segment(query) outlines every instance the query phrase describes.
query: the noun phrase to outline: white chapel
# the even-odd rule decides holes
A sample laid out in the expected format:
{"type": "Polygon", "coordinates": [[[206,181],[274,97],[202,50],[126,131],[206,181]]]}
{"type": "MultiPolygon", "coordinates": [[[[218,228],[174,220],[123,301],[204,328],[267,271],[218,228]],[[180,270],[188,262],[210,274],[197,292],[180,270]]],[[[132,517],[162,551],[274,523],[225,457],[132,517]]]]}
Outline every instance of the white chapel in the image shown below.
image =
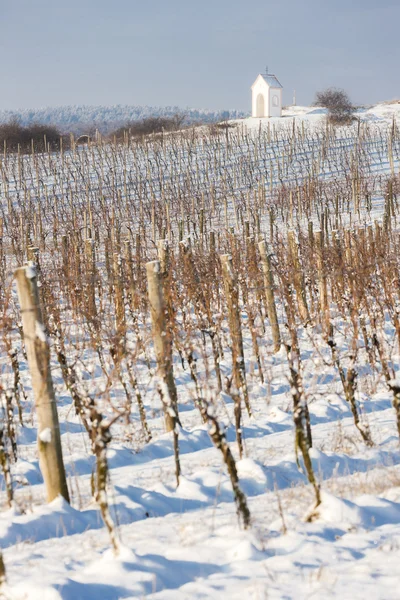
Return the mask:
{"type": "Polygon", "coordinates": [[[282,113],[282,86],[275,75],[267,73],[265,74],[259,74],[251,88],[252,90],[252,117],[260,118],[269,117],[280,117],[282,113]]]}

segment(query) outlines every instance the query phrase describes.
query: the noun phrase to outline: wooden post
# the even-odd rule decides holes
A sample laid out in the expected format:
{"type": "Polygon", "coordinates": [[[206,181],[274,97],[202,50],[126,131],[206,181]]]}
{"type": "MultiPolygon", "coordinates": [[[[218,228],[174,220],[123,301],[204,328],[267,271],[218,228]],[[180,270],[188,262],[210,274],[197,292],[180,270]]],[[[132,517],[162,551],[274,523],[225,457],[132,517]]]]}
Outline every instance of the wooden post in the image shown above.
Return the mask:
{"type": "Polygon", "coordinates": [[[157,243],[157,249],[158,259],[160,263],[161,275],[165,278],[168,272],[169,268],[169,245],[167,239],[160,239],[157,243]]]}
{"type": "Polygon", "coordinates": [[[95,244],[93,238],[88,238],[85,240],[86,272],[85,293],[88,305],[89,318],[92,319],[97,316],[96,303],[95,282],[96,284],[96,261],[95,244]]]}
{"type": "Polygon", "coordinates": [[[289,231],[288,234],[289,249],[294,269],[293,280],[296,293],[297,301],[301,318],[305,322],[309,322],[309,314],[306,297],[304,278],[300,261],[298,247],[295,236],[294,231],[289,231]]]}
{"type": "Polygon", "coordinates": [[[321,318],[321,322],[326,334],[329,334],[329,311],[327,287],[327,283],[326,274],[324,269],[323,252],[323,232],[318,230],[315,234],[315,242],[317,263],[320,304],[321,318]]]}
{"type": "Polygon", "coordinates": [[[310,248],[313,252],[314,244],[314,238],[313,223],[314,222],[310,221],[308,223],[308,235],[310,247],[310,248]]]}
{"type": "Polygon", "coordinates": [[[66,284],[69,277],[69,264],[68,257],[69,245],[69,241],[68,236],[64,234],[61,239],[62,241],[61,249],[62,263],[62,271],[64,279],[66,284]]]}
{"type": "Polygon", "coordinates": [[[61,494],[69,503],[69,496],[63,460],[58,417],[54,391],[50,368],[50,354],[48,341],[43,324],[42,313],[40,307],[36,273],[34,267],[21,267],[16,270],[15,275],[21,311],[25,345],[27,354],[33,389],[38,420],[38,439],[39,461],[46,488],[48,503],[61,494]]]}
{"type": "Polygon", "coordinates": [[[34,263],[34,264],[39,274],[40,272],[39,249],[38,247],[32,246],[28,246],[27,251],[27,260],[34,263]]]}
{"type": "Polygon", "coordinates": [[[146,263],[148,287],[154,345],[159,375],[166,387],[168,392],[168,398],[162,397],[165,404],[165,421],[167,431],[173,431],[178,420],[177,403],[177,393],[173,374],[172,351],[172,343],[171,336],[168,334],[166,320],[166,309],[163,294],[162,274],[161,273],[160,262],[156,260],[146,263]]]}
{"type": "Polygon", "coordinates": [[[239,309],[239,294],[238,290],[237,279],[234,273],[232,259],[230,255],[226,254],[220,256],[222,267],[222,273],[224,284],[225,293],[229,315],[229,325],[232,342],[232,357],[234,381],[238,392],[242,392],[249,416],[251,416],[251,412],[246,381],[246,376],[244,354],[242,333],[239,309]]]}
{"type": "Polygon", "coordinates": [[[159,261],[151,261],[146,264],[148,287],[148,292],[152,324],[153,337],[158,369],[158,373],[160,380],[159,391],[164,407],[166,429],[173,432],[175,467],[177,485],[179,485],[180,467],[178,436],[178,425],[180,425],[178,411],[177,393],[173,374],[172,345],[171,334],[168,332],[166,320],[166,312],[163,294],[163,287],[159,261]]]}
{"type": "Polygon", "coordinates": [[[204,233],[204,225],[205,221],[204,216],[204,208],[201,208],[200,211],[199,225],[200,233],[200,240],[201,248],[203,247],[204,233]]]}
{"type": "Polygon", "coordinates": [[[215,253],[216,249],[215,237],[215,233],[216,232],[212,231],[210,233],[209,239],[210,253],[215,253]]]}
{"type": "Polygon", "coordinates": [[[263,240],[258,243],[264,277],[264,287],[266,299],[268,318],[269,319],[272,332],[272,336],[274,345],[274,353],[279,351],[281,344],[281,340],[274,295],[274,287],[273,276],[271,266],[270,257],[267,252],[266,242],[263,240]]]}
{"type": "Polygon", "coordinates": [[[127,293],[128,304],[131,311],[134,306],[136,293],[134,275],[133,268],[133,264],[132,249],[130,240],[126,239],[124,242],[124,260],[126,268],[126,275],[128,292],[127,293]]]}
{"type": "Polygon", "coordinates": [[[125,333],[125,313],[124,290],[122,259],[120,253],[114,253],[113,262],[114,286],[115,318],[116,316],[116,329],[117,335],[121,340],[125,333]]]}
{"type": "Polygon", "coordinates": [[[136,234],[135,241],[135,246],[136,254],[135,258],[136,270],[136,279],[135,281],[136,285],[135,304],[135,308],[138,309],[141,304],[143,308],[146,306],[144,298],[143,290],[142,273],[142,242],[140,234],[136,234]]]}

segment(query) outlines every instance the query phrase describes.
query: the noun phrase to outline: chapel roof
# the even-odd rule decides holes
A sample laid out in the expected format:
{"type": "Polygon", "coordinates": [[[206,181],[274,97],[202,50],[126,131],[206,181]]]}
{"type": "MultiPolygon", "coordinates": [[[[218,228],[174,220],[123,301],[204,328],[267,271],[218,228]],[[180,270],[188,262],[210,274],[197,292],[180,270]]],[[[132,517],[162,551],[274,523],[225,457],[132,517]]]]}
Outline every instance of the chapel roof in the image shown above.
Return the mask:
{"type": "Polygon", "coordinates": [[[261,76],[267,84],[269,87],[278,88],[282,88],[282,86],[274,74],[261,74],[261,76]]]}

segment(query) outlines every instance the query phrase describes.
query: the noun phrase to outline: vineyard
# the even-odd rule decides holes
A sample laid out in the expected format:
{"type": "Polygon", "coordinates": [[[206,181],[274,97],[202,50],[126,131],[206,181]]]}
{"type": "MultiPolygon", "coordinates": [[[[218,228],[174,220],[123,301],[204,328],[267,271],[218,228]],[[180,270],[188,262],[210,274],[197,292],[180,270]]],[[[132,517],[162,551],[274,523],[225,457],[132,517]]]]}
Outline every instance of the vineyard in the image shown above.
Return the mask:
{"type": "Polygon", "coordinates": [[[97,137],[83,145],[72,138],[68,149],[9,153],[5,143],[0,160],[0,370],[1,430],[0,597],[57,599],[134,598],[323,598],[350,597],[397,598],[396,574],[400,543],[400,286],[400,137],[397,104],[363,114],[352,125],[334,128],[319,114],[259,122],[248,119],[135,138],[127,131],[121,144],[97,137]]]}

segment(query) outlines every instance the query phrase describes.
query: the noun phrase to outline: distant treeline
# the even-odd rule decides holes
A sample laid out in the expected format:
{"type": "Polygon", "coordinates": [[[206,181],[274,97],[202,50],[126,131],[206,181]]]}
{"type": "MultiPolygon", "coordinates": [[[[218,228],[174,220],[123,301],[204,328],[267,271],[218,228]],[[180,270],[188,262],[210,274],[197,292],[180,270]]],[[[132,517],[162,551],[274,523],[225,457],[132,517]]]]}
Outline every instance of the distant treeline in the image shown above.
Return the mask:
{"type": "Polygon", "coordinates": [[[54,126],[62,133],[73,133],[77,135],[85,134],[90,130],[97,129],[102,135],[107,135],[128,123],[146,120],[150,118],[171,118],[178,114],[185,115],[186,124],[200,123],[211,123],[223,120],[241,118],[249,115],[245,112],[234,110],[220,110],[216,111],[190,108],[184,109],[175,106],[163,107],[116,105],[114,106],[68,106],[53,108],[10,110],[0,111],[0,124],[4,124],[16,119],[19,124],[25,127],[29,127],[37,123],[54,126]]]}
{"type": "MultiPolygon", "coordinates": [[[[73,138],[75,143],[83,143],[96,138],[96,129],[93,125],[89,128],[79,137],[70,132],[66,134],[54,125],[41,124],[24,125],[14,119],[6,123],[0,125],[0,146],[2,151],[28,153],[32,151],[39,152],[60,150],[61,146],[65,149],[69,148],[73,138]]],[[[130,121],[110,132],[105,138],[116,142],[129,138],[139,137],[164,132],[173,132],[189,126],[186,120],[186,114],[176,114],[170,117],[153,116],[135,121],[130,121]]]]}

